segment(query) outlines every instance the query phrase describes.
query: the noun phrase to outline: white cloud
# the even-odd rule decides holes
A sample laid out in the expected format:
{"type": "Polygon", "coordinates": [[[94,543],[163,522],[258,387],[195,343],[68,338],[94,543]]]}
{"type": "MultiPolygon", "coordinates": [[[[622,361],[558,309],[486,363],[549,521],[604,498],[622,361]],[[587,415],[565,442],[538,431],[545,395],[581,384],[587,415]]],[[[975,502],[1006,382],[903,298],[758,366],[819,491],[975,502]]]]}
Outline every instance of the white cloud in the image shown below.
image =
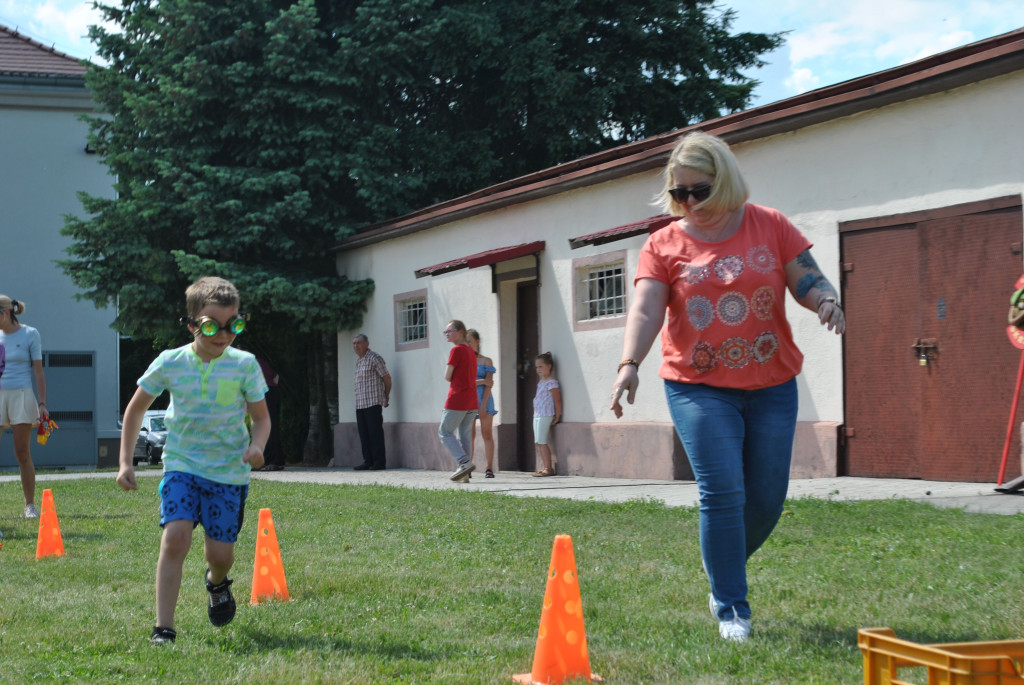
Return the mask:
{"type": "Polygon", "coordinates": [[[785,85],[796,93],[803,93],[817,88],[819,84],[820,80],[809,68],[798,68],[793,71],[789,77],[785,79],[785,85]]]}
{"type": "MultiPolygon", "coordinates": [[[[95,48],[88,39],[88,26],[102,23],[102,14],[93,8],[91,0],[0,0],[0,22],[41,43],[76,57],[83,58],[92,57],[95,48]]],[[[105,24],[108,30],[115,29],[113,25],[105,24]]]]}
{"type": "Polygon", "coordinates": [[[974,35],[971,31],[960,30],[938,36],[926,38],[920,43],[924,46],[919,49],[917,53],[904,60],[901,63],[909,62],[940,53],[959,46],[968,44],[975,41],[974,35]]]}
{"type": "Polygon", "coordinates": [[[70,44],[76,44],[88,39],[88,25],[100,23],[100,14],[92,9],[91,3],[79,2],[70,3],[64,2],[59,3],[51,0],[36,6],[32,16],[38,25],[44,27],[53,34],[55,40],[63,40],[70,44]]]}
{"type": "Polygon", "coordinates": [[[733,8],[738,12],[734,31],[786,32],[785,45],[773,55],[781,69],[764,68],[750,75],[765,82],[759,92],[774,98],[781,98],[806,89],[840,82],[893,67],[1024,26],[1024,2],[1017,0],[817,0],[719,0],[721,5],[733,8]]]}
{"type": "Polygon", "coordinates": [[[841,22],[827,22],[812,25],[794,32],[788,36],[788,44],[790,48],[790,62],[795,65],[824,56],[834,55],[845,46],[856,40],[849,33],[841,22]]]}

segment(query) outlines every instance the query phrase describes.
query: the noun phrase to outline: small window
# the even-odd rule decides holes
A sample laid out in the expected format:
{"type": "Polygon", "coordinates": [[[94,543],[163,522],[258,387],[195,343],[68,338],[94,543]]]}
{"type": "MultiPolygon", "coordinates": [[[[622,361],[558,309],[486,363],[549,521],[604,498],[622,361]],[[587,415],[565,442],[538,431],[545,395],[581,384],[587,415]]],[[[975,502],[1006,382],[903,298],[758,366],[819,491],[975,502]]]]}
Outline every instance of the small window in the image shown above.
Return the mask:
{"type": "Polygon", "coordinates": [[[426,339],[426,302],[425,297],[413,300],[408,300],[401,303],[399,333],[399,341],[403,344],[420,341],[426,339]]]}
{"type": "Polygon", "coordinates": [[[412,292],[394,295],[395,311],[395,331],[396,351],[424,348],[428,346],[427,305],[427,292],[426,289],[412,292]]]}
{"type": "Polygon", "coordinates": [[[581,281],[582,292],[586,298],[583,302],[582,313],[585,319],[590,320],[613,315],[621,315],[625,313],[624,274],[622,263],[618,263],[581,270],[581,281]]]}
{"type": "Polygon", "coordinates": [[[623,327],[627,310],[626,251],[617,251],[610,253],[573,260],[573,271],[575,275],[574,291],[574,330],[579,331],[623,327]]]}

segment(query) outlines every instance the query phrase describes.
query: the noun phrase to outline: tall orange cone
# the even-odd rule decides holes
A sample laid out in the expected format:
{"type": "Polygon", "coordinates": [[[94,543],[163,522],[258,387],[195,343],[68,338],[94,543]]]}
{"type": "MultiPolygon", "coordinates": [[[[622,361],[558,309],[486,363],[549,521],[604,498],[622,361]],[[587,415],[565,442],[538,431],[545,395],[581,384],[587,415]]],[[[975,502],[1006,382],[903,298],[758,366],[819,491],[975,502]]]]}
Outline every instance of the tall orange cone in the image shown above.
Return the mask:
{"type": "Polygon", "coordinates": [[[255,560],[250,604],[255,605],[265,600],[277,598],[285,601],[289,600],[286,580],[271,512],[268,507],[259,510],[255,560]]]}
{"type": "Polygon", "coordinates": [[[538,685],[557,685],[573,679],[580,679],[589,682],[602,680],[598,675],[591,673],[582,610],[581,598],[571,537],[567,535],[557,535],[554,541],[532,670],[528,673],[512,676],[516,682],[538,685]]]}
{"type": "Polygon", "coordinates": [[[64,547],[51,489],[44,489],[42,500],[42,510],[39,522],[36,557],[37,560],[47,556],[62,556],[64,552],[64,547]]]}

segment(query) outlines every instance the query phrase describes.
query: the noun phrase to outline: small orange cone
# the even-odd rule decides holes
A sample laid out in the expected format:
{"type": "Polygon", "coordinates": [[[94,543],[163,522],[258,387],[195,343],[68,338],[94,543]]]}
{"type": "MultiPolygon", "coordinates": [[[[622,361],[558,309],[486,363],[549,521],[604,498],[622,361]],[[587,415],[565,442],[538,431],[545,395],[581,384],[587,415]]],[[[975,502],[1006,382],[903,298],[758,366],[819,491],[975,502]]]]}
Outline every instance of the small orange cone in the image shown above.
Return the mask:
{"type": "Polygon", "coordinates": [[[37,560],[47,556],[62,556],[64,552],[64,547],[51,489],[44,489],[42,500],[42,510],[39,522],[36,557],[37,560]]]}
{"type": "Polygon", "coordinates": [[[582,610],[581,598],[571,537],[567,535],[557,535],[554,541],[532,670],[528,673],[512,676],[516,682],[538,685],[557,685],[573,679],[580,679],[586,682],[601,681],[601,677],[590,672],[590,666],[582,610]]]}
{"type": "Polygon", "coordinates": [[[264,600],[277,598],[285,601],[289,601],[289,596],[277,538],[270,509],[264,508],[259,510],[258,526],[251,599],[251,605],[255,605],[264,600]]]}

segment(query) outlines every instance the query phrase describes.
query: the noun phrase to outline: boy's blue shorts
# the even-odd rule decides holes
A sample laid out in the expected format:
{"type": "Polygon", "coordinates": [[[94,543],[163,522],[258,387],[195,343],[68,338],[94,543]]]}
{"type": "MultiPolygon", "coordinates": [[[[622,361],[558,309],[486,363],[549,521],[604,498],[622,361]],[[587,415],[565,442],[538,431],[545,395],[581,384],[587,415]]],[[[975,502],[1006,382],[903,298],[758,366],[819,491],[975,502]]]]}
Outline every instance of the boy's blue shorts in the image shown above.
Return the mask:
{"type": "Polygon", "coordinates": [[[236,541],[243,522],[248,486],[220,483],[183,472],[165,472],[159,486],[161,501],[161,527],[170,521],[191,520],[194,528],[201,523],[208,537],[216,541],[232,543],[236,541]]]}

